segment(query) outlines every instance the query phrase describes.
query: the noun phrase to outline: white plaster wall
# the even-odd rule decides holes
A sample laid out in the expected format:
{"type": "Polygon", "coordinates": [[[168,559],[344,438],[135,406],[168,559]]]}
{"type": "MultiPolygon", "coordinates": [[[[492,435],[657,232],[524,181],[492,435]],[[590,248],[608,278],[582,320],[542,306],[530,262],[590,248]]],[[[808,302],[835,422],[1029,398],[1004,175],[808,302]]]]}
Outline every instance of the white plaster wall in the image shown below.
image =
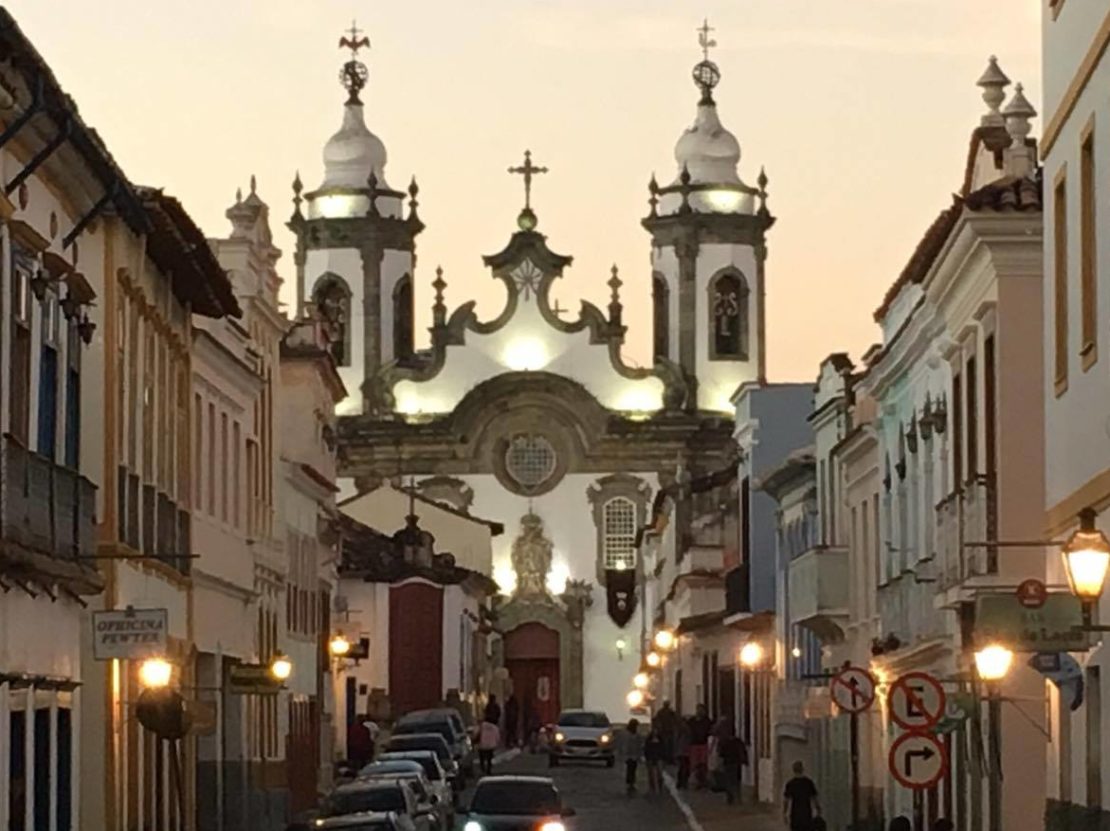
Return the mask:
{"type": "Polygon", "coordinates": [[[343,675],[356,677],[359,683],[368,685],[368,689],[388,689],[389,605],[389,584],[370,583],[354,579],[341,579],[338,591],[346,600],[349,611],[345,621],[342,614],[338,615],[335,624],[353,643],[362,638],[370,638],[369,659],[359,661],[358,666],[348,661],[343,675]]]}
{"type": "Polygon", "coordinates": [[[398,410],[408,414],[450,412],[475,385],[503,373],[524,370],[549,372],[581,382],[605,407],[621,411],[651,411],[662,407],[663,383],[654,377],[635,381],[622,377],[610,364],[607,345],[590,345],[590,331],[584,330],[571,334],[558,331],[547,323],[540,314],[534,295],[526,300],[521,294],[514,316],[499,331],[483,336],[467,331],[465,345],[449,348],[444,367],[436,377],[422,384],[403,380],[394,387],[398,410]]]}
{"type": "Polygon", "coordinates": [[[238,658],[245,661],[250,660],[254,652],[254,635],[257,613],[255,605],[229,594],[217,586],[204,584],[202,577],[195,576],[193,593],[194,601],[194,641],[198,651],[213,653],[220,651],[226,656],[238,658]]]}
{"type": "MultiPolygon", "coordinates": [[[[1068,0],[1054,21],[1047,0],[1041,4],[1043,11],[1042,42],[1043,50],[1042,70],[1043,98],[1042,116],[1046,125],[1055,113],[1065,92],[1075,76],[1095,37],[1108,13],[1107,3],[1088,0],[1068,0]]],[[[1105,89],[1105,85],[1092,81],[1094,89],[1105,89]]],[[[1045,177],[1046,185],[1053,180],[1049,177],[1045,177]]],[[[1105,54],[1100,62],[1106,64],[1105,54]]]]}
{"type": "Polygon", "coordinates": [[[336,412],[340,415],[361,413],[362,399],[358,391],[364,378],[363,356],[364,352],[363,271],[361,256],[357,249],[346,248],[342,249],[317,249],[307,251],[304,270],[305,288],[305,298],[310,300],[319,277],[326,272],[334,273],[343,278],[351,292],[350,351],[350,362],[348,366],[338,368],[339,374],[349,393],[348,397],[337,405],[336,412]]]}
{"type": "Polygon", "coordinates": [[[724,244],[703,244],[699,248],[696,270],[697,325],[696,370],[699,382],[698,401],[700,407],[730,413],[734,410],[730,399],[741,384],[758,378],[760,340],[758,331],[759,311],[759,279],[755,255],[751,246],[724,244]],[[710,361],[709,356],[712,312],[708,290],[710,280],[718,271],[729,266],[735,267],[744,275],[748,290],[748,361],[710,361]]]}
{"type": "Polygon", "coordinates": [[[34,599],[19,588],[0,594],[0,666],[4,671],[14,673],[39,674],[52,677],[82,679],[81,665],[82,617],[80,606],[62,595],[54,603],[43,593],[34,599]]]}
{"type": "MultiPolygon", "coordinates": [[[[1044,315],[1046,430],[1046,506],[1051,508],[1098,474],[1110,468],[1110,388],[1104,383],[1110,343],[1107,323],[1110,318],[1110,235],[1102,213],[1096,222],[1098,363],[1088,372],[1083,371],[1079,354],[1081,333],[1080,268],[1081,257],[1080,212],[1080,136],[1092,115],[1095,119],[1095,200],[1100,212],[1110,203],[1110,178],[1105,173],[1110,164],[1110,101],[1103,92],[1110,87],[1110,60],[1104,55],[1045,161],[1044,315]],[[1057,398],[1055,390],[1055,309],[1054,294],[1056,213],[1053,186],[1062,168],[1067,167],[1068,282],[1068,375],[1066,391],[1057,398]]],[[[1053,26],[1078,26],[1087,18],[1104,16],[1105,3],[1068,3],[1053,26]]],[[[1068,41],[1077,54],[1067,56],[1076,62],[1087,46],[1090,28],[1068,41]]],[[[1066,51],[1062,42],[1056,55],[1045,54],[1046,89],[1050,70],[1055,72],[1066,51]]]]}
{"type": "Polygon", "coordinates": [[[156,574],[148,573],[122,562],[117,569],[115,609],[124,609],[130,605],[137,609],[164,608],[168,610],[168,634],[172,637],[186,640],[189,630],[188,623],[188,598],[187,591],[168,582],[156,574]]]}
{"type": "Polygon", "coordinates": [[[464,679],[460,679],[460,662],[465,654],[465,649],[460,640],[460,632],[462,625],[464,610],[468,608],[474,611],[473,604],[469,602],[460,586],[445,586],[443,594],[443,625],[442,682],[444,695],[448,689],[454,688],[465,694],[464,679]]]}

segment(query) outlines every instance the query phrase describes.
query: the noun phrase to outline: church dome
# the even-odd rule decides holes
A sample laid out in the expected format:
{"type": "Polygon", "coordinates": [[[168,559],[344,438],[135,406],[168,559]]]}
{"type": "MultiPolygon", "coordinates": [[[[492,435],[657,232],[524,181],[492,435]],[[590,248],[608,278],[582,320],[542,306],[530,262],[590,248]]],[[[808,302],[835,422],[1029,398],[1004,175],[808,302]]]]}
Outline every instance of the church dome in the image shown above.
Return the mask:
{"type": "Polygon", "coordinates": [[[371,172],[377,177],[379,187],[386,187],[383,170],[388,157],[383,142],[368,129],[365,123],[362,104],[349,102],[345,106],[343,125],[326,143],[323,153],[325,176],[321,188],[340,187],[365,189],[371,172]]]}
{"type": "Polygon", "coordinates": [[[686,129],[676,144],[674,153],[680,176],[683,169],[688,169],[693,184],[740,184],[737,168],[742,153],[737,138],[721,124],[715,103],[706,96],[699,104],[694,124],[686,129]]]}

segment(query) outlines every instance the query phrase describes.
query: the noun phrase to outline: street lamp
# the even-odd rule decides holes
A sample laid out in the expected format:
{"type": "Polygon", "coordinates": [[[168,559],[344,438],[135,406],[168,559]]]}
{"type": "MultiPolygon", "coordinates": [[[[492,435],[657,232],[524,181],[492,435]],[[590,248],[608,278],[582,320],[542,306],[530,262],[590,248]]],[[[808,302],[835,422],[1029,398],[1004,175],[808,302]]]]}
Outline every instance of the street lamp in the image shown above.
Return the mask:
{"type": "Polygon", "coordinates": [[[349,640],[341,633],[337,633],[329,642],[329,650],[332,656],[337,658],[341,658],[345,656],[350,652],[351,644],[349,640]]]}
{"type": "Polygon", "coordinates": [[[988,778],[989,831],[1001,831],[1002,791],[1001,706],[1002,702],[1000,684],[1010,670],[1014,655],[1013,651],[1000,644],[992,643],[982,647],[973,654],[978,675],[987,684],[988,724],[988,742],[991,774],[988,778]]]}
{"type": "Polygon", "coordinates": [[[648,667],[655,669],[661,666],[662,662],[662,658],[658,652],[652,651],[645,656],[645,660],[648,667]]]}
{"type": "Polygon", "coordinates": [[[764,656],[764,649],[757,641],[750,641],[741,648],[739,656],[742,665],[749,669],[753,669],[759,666],[763,662],[764,656]]]}
{"type": "Polygon", "coordinates": [[[142,686],[147,689],[163,689],[169,686],[172,678],[173,666],[169,661],[162,657],[153,657],[145,660],[139,667],[139,680],[142,686]]]}
{"type": "Polygon", "coordinates": [[[648,685],[650,680],[647,673],[641,671],[634,676],[633,680],[633,684],[637,691],[645,689],[648,685]]]}
{"type": "Polygon", "coordinates": [[[1110,540],[1095,526],[1096,512],[1088,507],[1079,513],[1080,527],[1068,540],[1063,547],[1064,566],[1071,591],[1082,601],[1087,616],[1091,605],[1101,596],[1110,563],[1110,540]]]}
{"type": "Polygon", "coordinates": [[[271,662],[269,669],[271,676],[276,680],[280,682],[286,681],[291,675],[293,668],[292,663],[288,657],[281,653],[277,653],[271,662]]]}
{"type": "Polygon", "coordinates": [[[663,652],[668,652],[674,649],[676,645],[676,638],[674,632],[668,629],[661,629],[655,634],[654,643],[657,649],[663,652]]]}
{"type": "Polygon", "coordinates": [[[627,647],[627,641],[623,638],[618,638],[615,643],[616,648],[618,656],[618,660],[623,660],[623,654],[627,647]]]}
{"type": "Polygon", "coordinates": [[[643,705],[645,698],[644,693],[638,689],[633,689],[626,695],[626,701],[631,709],[638,709],[643,705]]]}

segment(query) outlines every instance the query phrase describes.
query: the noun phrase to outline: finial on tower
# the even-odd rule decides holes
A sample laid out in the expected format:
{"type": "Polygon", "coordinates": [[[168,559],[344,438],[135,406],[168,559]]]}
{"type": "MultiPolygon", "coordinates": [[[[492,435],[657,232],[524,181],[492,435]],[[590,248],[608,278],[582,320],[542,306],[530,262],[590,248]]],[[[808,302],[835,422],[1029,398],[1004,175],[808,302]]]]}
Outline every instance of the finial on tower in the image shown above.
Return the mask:
{"type": "Polygon", "coordinates": [[[530,205],[530,196],[532,179],[532,175],[547,173],[549,169],[541,166],[537,166],[532,163],[530,150],[525,150],[523,166],[511,167],[507,170],[511,174],[519,174],[523,176],[525,193],[525,205],[518,217],[518,226],[524,231],[531,231],[536,227],[537,219],[530,205]]]}
{"type": "Polygon", "coordinates": [[[714,30],[705,18],[702,27],[697,28],[698,36],[698,41],[703,53],[703,60],[694,66],[692,75],[695,83],[702,92],[701,104],[713,104],[712,91],[720,80],[720,71],[718,67],[709,57],[709,50],[717,46],[717,41],[709,36],[714,30]]]}
{"type": "Polygon", "coordinates": [[[352,26],[339,41],[339,48],[347,48],[351,50],[351,57],[343,66],[339,76],[341,85],[349,91],[348,104],[361,104],[359,94],[366,84],[368,76],[368,69],[358,58],[358,50],[364,47],[370,49],[370,41],[357,26],[356,22],[352,20],[352,26]]]}
{"type": "Polygon", "coordinates": [[[1010,85],[1010,80],[1000,68],[996,56],[990,55],[988,65],[976,84],[983,90],[982,97],[988,108],[988,112],[981,117],[981,125],[986,126],[1002,126],[1004,119],[999,109],[1005,98],[1005,88],[1010,85]]]}

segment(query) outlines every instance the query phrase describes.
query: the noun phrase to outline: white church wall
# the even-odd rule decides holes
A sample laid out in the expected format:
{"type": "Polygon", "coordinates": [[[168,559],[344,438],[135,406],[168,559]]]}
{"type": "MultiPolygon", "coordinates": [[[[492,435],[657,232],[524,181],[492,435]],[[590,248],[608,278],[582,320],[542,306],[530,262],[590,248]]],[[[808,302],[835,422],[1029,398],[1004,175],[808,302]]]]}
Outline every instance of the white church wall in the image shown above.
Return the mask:
{"type": "Polygon", "coordinates": [[[662,406],[663,383],[658,379],[650,378],[634,381],[623,377],[611,366],[606,346],[590,344],[589,330],[572,333],[559,332],[542,318],[534,298],[525,300],[522,295],[514,315],[503,328],[484,337],[468,331],[465,345],[449,348],[444,367],[436,377],[422,384],[403,380],[394,387],[398,411],[408,414],[450,412],[475,385],[504,373],[515,371],[544,371],[571,378],[583,384],[603,405],[613,410],[639,412],[655,410],[662,406]]]}
{"type": "Polygon", "coordinates": [[[468,604],[464,593],[459,586],[446,586],[443,593],[442,650],[442,684],[444,697],[447,690],[454,688],[462,691],[460,667],[464,649],[460,637],[460,632],[463,627],[463,616],[468,604]]]}
{"type": "Polygon", "coordinates": [[[336,406],[337,415],[359,414],[362,409],[362,399],[359,393],[364,377],[362,356],[364,347],[363,329],[364,323],[362,287],[363,283],[363,272],[361,256],[357,249],[314,249],[306,252],[305,271],[305,297],[310,298],[320,276],[327,272],[334,273],[343,279],[351,293],[349,336],[349,364],[338,368],[339,375],[350,394],[336,406]]]}
{"type": "MultiPolygon", "coordinates": [[[[612,717],[620,718],[628,714],[625,698],[639,658],[628,659],[638,642],[641,608],[625,628],[621,629],[608,617],[604,588],[598,584],[596,528],[587,494],[588,488],[605,474],[568,474],[553,490],[531,500],[532,510],[544,520],[546,533],[553,544],[553,561],[548,586],[553,593],[561,593],[568,578],[585,580],[594,586],[592,607],[587,611],[583,631],[584,661],[584,706],[605,709],[612,717]],[[624,664],[617,663],[616,640],[623,637],[628,644],[624,664]]],[[[529,510],[529,499],[506,490],[493,475],[463,477],[474,492],[473,513],[505,523],[505,534],[493,539],[493,575],[503,593],[511,593],[516,582],[511,562],[512,545],[519,531],[520,520],[529,510]]],[[[644,475],[653,491],[659,486],[656,475],[644,475]]]]}
{"type": "Polygon", "coordinates": [[[758,379],[759,341],[758,335],[759,307],[758,267],[753,248],[743,245],[721,244],[704,244],[699,247],[696,276],[696,295],[699,304],[696,371],[699,382],[699,407],[733,413],[731,398],[742,383],[758,379]],[[710,325],[712,313],[709,291],[710,281],[720,270],[730,266],[735,267],[744,275],[748,289],[748,361],[711,360],[709,352],[710,325]]]}

